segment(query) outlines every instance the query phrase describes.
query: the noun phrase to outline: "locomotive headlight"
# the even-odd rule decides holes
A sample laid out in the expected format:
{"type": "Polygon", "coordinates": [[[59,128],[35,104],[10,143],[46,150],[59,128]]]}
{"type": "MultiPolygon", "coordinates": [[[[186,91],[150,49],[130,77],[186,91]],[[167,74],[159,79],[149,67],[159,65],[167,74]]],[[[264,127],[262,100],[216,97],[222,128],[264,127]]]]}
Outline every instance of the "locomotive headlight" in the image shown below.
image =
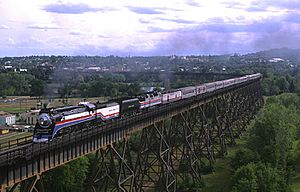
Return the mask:
{"type": "Polygon", "coordinates": [[[44,113],[42,114],[38,117],[38,121],[39,125],[43,128],[46,128],[50,126],[51,124],[51,119],[49,115],[44,113]]]}

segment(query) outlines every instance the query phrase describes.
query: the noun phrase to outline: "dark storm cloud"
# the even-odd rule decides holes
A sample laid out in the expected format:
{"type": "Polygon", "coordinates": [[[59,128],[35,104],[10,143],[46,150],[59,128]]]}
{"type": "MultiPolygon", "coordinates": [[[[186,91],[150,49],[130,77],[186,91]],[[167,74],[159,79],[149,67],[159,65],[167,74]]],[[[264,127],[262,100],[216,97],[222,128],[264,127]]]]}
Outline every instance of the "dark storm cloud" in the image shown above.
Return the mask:
{"type": "Polygon", "coordinates": [[[300,40],[300,36],[299,33],[283,30],[284,31],[279,31],[275,33],[266,33],[261,35],[254,43],[254,47],[257,49],[262,50],[269,49],[286,47],[295,49],[299,49],[300,48],[299,44],[300,40]]]}
{"type": "Polygon", "coordinates": [[[117,9],[109,7],[99,8],[95,8],[91,7],[88,5],[83,3],[75,4],[69,4],[57,3],[55,4],[51,4],[44,7],[43,10],[44,10],[48,12],[63,14],[80,14],[88,12],[99,12],[113,11],[117,9]]]}
{"type": "MultiPolygon", "coordinates": [[[[295,48],[300,48],[299,41],[300,43],[300,37],[299,33],[293,32],[280,21],[265,20],[256,22],[249,24],[228,24],[220,19],[217,18],[213,19],[216,23],[210,23],[210,22],[194,27],[188,27],[172,30],[171,34],[166,32],[167,36],[156,44],[155,48],[148,53],[150,55],[165,55],[176,54],[180,55],[197,54],[209,54],[240,53],[244,53],[267,49],[284,47],[295,48]],[[244,39],[247,34],[249,34],[249,38],[246,42],[240,40],[239,34],[235,34],[238,32],[243,32],[244,39]]],[[[164,29],[157,29],[152,32],[160,31],[164,31],[164,29]]]]}
{"type": "Polygon", "coordinates": [[[274,32],[280,30],[280,29],[282,25],[280,22],[264,21],[260,22],[256,22],[249,24],[238,24],[224,23],[210,24],[206,24],[202,26],[199,26],[200,31],[201,30],[205,30],[213,32],[227,33],[242,32],[252,32],[256,33],[261,32],[274,32]]]}
{"type": "Polygon", "coordinates": [[[160,8],[156,8],[142,7],[135,7],[127,6],[128,10],[130,10],[132,12],[140,14],[163,14],[163,13],[160,8]]]}
{"type": "Polygon", "coordinates": [[[155,48],[147,53],[149,55],[169,55],[173,54],[180,55],[203,54],[217,54],[215,53],[221,54],[231,52],[233,51],[232,46],[230,42],[231,38],[231,34],[216,34],[212,35],[206,32],[182,32],[178,31],[171,34],[167,37],[156,44],[155,48]]]}
{"type": "Polygon", "coordinates": [[[188,32],[184,33],[180,32],[176,32],[172,33],[167,37],[158,42],[154,49],[153,49],[146,54],[151,55],[169,55],[173,54],[180,55],[184,55],[221,54],[242,53],[254,52],[269,49],[286,47],[295,49],[299,49],[300,36],[298,34],[288,31],[282,31],[275,33],[262,33],[258,34],[258,37],[246,42],[239,40],[239,38],[229,33],[226,34],[222,33],[200,32],[188,32]]]}

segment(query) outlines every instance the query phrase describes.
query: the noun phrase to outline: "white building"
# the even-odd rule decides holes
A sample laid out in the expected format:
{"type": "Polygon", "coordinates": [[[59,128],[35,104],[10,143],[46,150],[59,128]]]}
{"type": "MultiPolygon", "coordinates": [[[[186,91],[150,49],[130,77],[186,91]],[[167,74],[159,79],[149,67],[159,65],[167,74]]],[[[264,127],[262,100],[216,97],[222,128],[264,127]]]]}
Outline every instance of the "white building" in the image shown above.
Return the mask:
{"type": "Polygon", "coordinates": [[[0,112],[0,125],[11,125],[16,123],[16,116],[8,113],[2,112],[0,112]]]}
{"type": "Polygon", "coordinates": [[[6,65],[5,67],[4,65],[4,69],[12,69],[14,67],[10,65],[6,65]]]}
{"type": "Polygon", "coordinates": [[[25,69],[20,68],[19,71],[22,72],[27,72],[28,70],[24,68],[25,69]]]}
{"type": "Polygon", "coordinates": [[[270,62],[275,62],[275,63],[284,61],[284,59],[280,58],[273,58],[268,61],[270,62]]]}

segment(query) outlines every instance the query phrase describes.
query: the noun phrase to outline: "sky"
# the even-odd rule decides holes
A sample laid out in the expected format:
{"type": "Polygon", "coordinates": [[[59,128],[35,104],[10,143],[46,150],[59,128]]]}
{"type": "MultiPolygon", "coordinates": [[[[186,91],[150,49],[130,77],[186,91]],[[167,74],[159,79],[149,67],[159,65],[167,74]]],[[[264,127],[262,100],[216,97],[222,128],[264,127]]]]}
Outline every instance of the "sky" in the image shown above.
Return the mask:
{"type": "Polygon", "coordinates": [[[50,55],[96,55],[105,56],[110,55],[129,56],[176,55],[195,55],[245,53],[284,47],[295,49],[300,48],[300,0],[211,0],[207,1],[199,0],[94,0],[25,0],[0,0],[0,57],[9,56],[50,55]]]}

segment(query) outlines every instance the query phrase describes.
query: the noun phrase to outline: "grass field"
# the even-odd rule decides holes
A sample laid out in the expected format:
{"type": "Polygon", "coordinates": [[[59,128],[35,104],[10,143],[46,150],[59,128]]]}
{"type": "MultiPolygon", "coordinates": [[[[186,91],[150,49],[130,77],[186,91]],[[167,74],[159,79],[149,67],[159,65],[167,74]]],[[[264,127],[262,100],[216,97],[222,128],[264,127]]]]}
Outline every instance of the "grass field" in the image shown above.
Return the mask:
{"type": "Polygon", "coordinates": [[[99,101],[100,102],[104,102],[108,100],[109,99],[104,97],[90,98],[85,99],[81,98],[68,98],[66,103],[65,100],[57,98],[58,99],[52,99],[50,102],[49,99],[42,99],[32,98],[28,96],[23,96],[21,97],[9,97],[5,99],[1,99],[0,102],[0,111],[4,111],[10,113],[20,113],[25,112],[31,109],[32,108],[39,108],[43,107],[44,104],[46,104],[50,107],[54,107],[68,105],[76,105],[80,102],[85,101],[95,102],[99,101]]]}
{"type": "Polygon", "coordinates": [[[231,182],[230,177],[231,179],[232,170],[230,166],[230,161],[233,156],[237,150],[243,148],[245,145],[246,140],[247,136],[247,132],[243,135],[242,135],[241,139],[238,139],[236,145],[232,146],[233,147],[228,148],[228,153],[225,157],[217,159],[214,165],[214,172],[210,174],[206,175],[203,176],[203,181],[204,179],[205,187],[201,190],[204,192],[230,192],[231,190],[231,182]]]}

